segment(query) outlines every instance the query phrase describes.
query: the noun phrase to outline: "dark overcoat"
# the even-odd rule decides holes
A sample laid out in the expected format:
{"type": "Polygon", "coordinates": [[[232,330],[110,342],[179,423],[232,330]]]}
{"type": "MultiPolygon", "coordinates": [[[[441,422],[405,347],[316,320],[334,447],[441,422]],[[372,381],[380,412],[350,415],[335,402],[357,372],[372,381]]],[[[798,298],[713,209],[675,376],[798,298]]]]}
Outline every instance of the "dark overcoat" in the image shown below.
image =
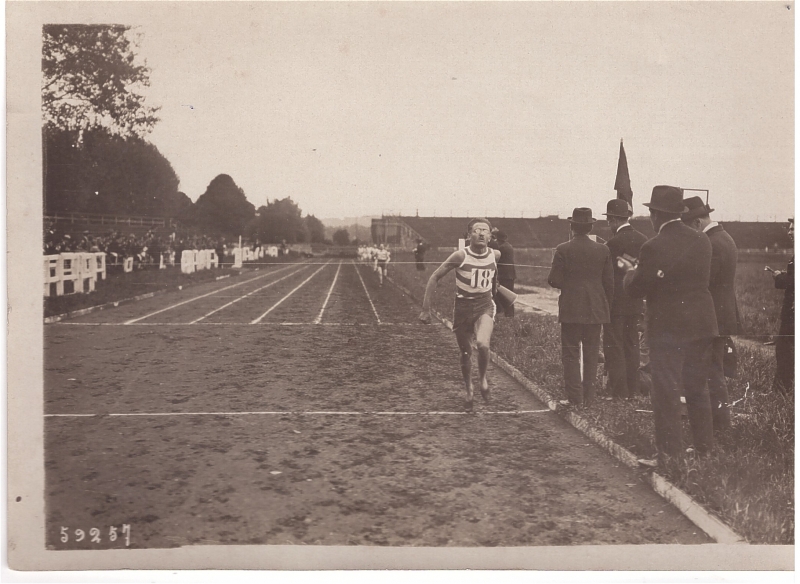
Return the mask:
{"type": "Polygon", "coordinates": [[[712,245],[712,256],[709,289],[713,299],[719,332],[721,336],[738,335],[740,328],[740,320],[737,302],[735,294],[735,277],[738,258],[738,250],[732,237],[725,231],[721,225],[717,225],[709,229],[706,233],[712,245]]]}
{"type": "Polygon", "coordinates": [[[638,266],[626,274],[623,281],[625,292],[634,297],[645,297],[647,304],[646,317],[647,329],[651,344],[664,342],[673,343],[717,336],[718,332],[713,299],[709,291],[712,251],[710,239],[703,233],[697,231],[679,221],[663,224],[661,231],[641,247],[638,266]]]}
{"type": "Polygon", "coordinates": [[[626,226],[618,230],[606,244],[611,252],[612,263],[614,270],[614,296],[611,308],[611,314],[628,316],[641,315],[643,311],[643,299],[631,297],[624,291],[623,282],[625,271],[617,265],[617,258],[624,254],[634,258],[638,258],[642,246],[648,238],[630,226],[626,226]]]}
{"type": "Polygon", "coordinates": [[[602,324],[610,322],[610,307],[614,291],[614,278],[610,250],[606,245],[594,242],[585,235],[577,235],[570,241],[559,245],[556,249],[548,281],[551,286],[561,290],[559,298],[559,322],[578,324],[602,324]]]}
{"type": "Polygon", "coordinates": [[[499,243],[496,248],[501,252],[501,256],[497,263],[498,272],[497,275],[499,280],[504,281],[515,280],[516,277],[514,251],[513,247],[507,240],[499,243]]]}

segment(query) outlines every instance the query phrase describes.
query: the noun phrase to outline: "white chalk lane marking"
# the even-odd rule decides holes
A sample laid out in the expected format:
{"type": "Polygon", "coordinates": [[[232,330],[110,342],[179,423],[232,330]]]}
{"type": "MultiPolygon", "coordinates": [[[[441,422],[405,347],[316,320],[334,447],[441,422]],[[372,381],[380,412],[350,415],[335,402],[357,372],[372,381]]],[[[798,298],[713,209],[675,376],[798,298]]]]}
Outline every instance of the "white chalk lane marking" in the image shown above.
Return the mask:
{"type": "Polygon", "coordinates": [[[126,325],[130,325],[150,317],[192,302],[218,293],[222,291],[237,287],[269,276],[284,270],[289,269],[292,265],[286,266],[244,281],[236,283],[202,295],[188,299],[159,310],[150,313],[143,316],[126,321],[122,324],[126,325]]]}
{"type": "Polygon", "coordinates": [[[202,412],[153,412],[131,413],[85,414],[44,414],[44,418],[74,418],[97,417],[158,417],[181,416],[432,416],[465,415],[473,416],[488,415],[522,415],[548,413],[553,412],[549,408],[540,410],[476,411],[471,412],[461,411],[421,411],[417,412],[401,411],[254,411],[238,412],[234,411],[202,412]]]}
{"type": "Polygon", "coordinates": [[[325,299],[319,314],[314,320],[311,324],[320,324],[325,310],[335,285],[342,265],[342,261],[340,260],[338,265],[337,270],[330,288],[325,299]]]}
{"type": "Polygon", "coordinates": [[[374,305],[366,287],[365,283],[355,262],[352,263],[361,282],[366,295],[375,316],[378,324],[382,324],[379,316],[374,305]]]}
{"type": "Polygon", "coordinates": [[[339,326],[352,327],[373,327],[377,326],[386,327],[414,327],[423,330],[433,330],[434,327],[411,322],[412,323],[371,322],[367,323],[355,322],[322,322],[318,323],[308,322],[261,322],[256,324],[241,322],[199,322],[195,323],[181,322],[141,322],[129,324],[122,322],[63,322],[52,323],[52,326],[125,326],[144,327],[167,326],[228,326],[232,327],[241,326],[324,326],[335,327],[339,326]]]}
{"type": "Polygon", "coordinates": [[[304,266],[282,277],[256,289],[225,304],[192,321],[187,324],[196,324],[210,316],[260,291],[270,287],[294,275],[307,268],[309,266],[304,266]]]}
{"type": "Polygon", "coordinates": [[[288,293],[265,312],[257,318],[253,320],[250,324],[259,324],[263,318],[264,318],[271,312],[279,306],[307,283],[331,262],[328,262],[324,264],[313,273],[309,277],[288,293]]]}

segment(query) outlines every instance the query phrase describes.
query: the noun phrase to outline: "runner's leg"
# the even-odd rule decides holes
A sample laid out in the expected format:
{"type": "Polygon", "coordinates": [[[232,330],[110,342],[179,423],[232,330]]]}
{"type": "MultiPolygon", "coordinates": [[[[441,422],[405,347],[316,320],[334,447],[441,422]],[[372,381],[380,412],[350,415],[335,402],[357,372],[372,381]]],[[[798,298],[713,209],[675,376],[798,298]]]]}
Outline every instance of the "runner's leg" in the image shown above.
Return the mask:
{"type": "Polygon", "coordinates": [[[475,324],[475,331],[478,356],[478,364],[481,393],[485,400],[489,398],[489,389],[487,377],[487,373],[490,356],[490,343],[494,322],[492,316],[487,314],[482,314],[477,320],[475,324]]]}
{"type": "Polygon", "coordinates": [[[472,328],[467,326],[461,326],[455,332],[458,345],[460,352],[460,361],[462,374],[465,384],[467,406],[470,410],[473,399],[473,389],[471,375],[472,342],[473,334],[472,328]]]}

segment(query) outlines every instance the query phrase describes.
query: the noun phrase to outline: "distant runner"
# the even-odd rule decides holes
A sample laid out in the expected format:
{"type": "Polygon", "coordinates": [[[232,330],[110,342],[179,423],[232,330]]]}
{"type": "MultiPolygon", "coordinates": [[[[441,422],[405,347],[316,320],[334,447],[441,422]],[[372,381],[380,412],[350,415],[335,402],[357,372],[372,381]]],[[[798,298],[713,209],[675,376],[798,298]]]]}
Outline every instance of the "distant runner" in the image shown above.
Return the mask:
{"type": "Polygon", "coordinates": [[[386,249],[384,244],[380,244],[380,246],[376,253],[376,258],[380,284],[382,287],[384,277],[388,275],[388,270],[387,265],[390,260],[390,253],[388,249],[386,249]]]}
{"type": "Polygon", "coordinates": [[[471,412],[474,403],[471,373],[472,339],[477,343],[480,390],[485,403],[491,398],[487,377],[491,336],[493,329],[496,307],[492,298],[500,252],[487,247],[491,236],[491,225],[487,219],[471,219],[467,227],[468,246],[464,249],[453,252],[433,273],[427,283],[420,320],[426,324],[431,322],[430,306],[433,293],[441,279],[452,270],[456,269],[456,295],[453,318],[453,325],[461,355],[461,368],[466,390],[465,408],[471,412]]]}

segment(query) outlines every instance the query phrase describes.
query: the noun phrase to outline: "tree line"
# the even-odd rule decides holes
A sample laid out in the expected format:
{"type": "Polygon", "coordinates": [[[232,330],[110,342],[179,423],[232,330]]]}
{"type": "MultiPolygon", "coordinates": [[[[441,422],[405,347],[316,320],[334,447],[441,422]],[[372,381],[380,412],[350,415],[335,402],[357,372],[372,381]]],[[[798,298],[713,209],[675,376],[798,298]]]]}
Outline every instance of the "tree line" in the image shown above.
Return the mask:
{"type": "MultiPolygon", "coordinates": [[[[326,242],[324,226],[314,215],[305,215],[291,198],[276,199],[256,209],[230,175],[218,174],[195,202],[179,189],[180,181],[171,164],[146,138],[158,122],[158,108],[146,103],[145,89],[149,86],[150,68],[135,55],[140,40],[131,27],[122,25],[57,25],[43,26],[42,83],[43,131],[43,201],[45,214],[72,212],[155,216],[175,219],[188,228],[210,235],[236,237],[240,235],[267,243],[284,241],[318,243],[326,242]]],[[[349,237],[346,233],[335,234],[340,242],[349,237]]]]}

